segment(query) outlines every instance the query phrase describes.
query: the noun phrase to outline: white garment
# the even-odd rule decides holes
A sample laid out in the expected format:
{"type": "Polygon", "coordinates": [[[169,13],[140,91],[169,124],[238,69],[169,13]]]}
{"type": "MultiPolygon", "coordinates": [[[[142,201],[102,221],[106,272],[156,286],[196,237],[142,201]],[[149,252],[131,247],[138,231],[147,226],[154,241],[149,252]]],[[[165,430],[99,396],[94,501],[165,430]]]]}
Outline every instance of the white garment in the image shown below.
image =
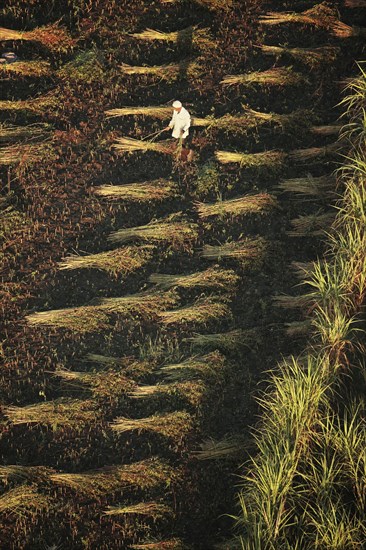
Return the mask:
{"type": "Polygon", "coordinates": [[[169,124],[169,127],[172,128],[172,136],[177,139],[180,137],[182,129],[184,132],[182,136],[185,139],[188,135],[191,121],[189,112],[183,106],[179,112],[174,110],[172,118],[169,124]]]}

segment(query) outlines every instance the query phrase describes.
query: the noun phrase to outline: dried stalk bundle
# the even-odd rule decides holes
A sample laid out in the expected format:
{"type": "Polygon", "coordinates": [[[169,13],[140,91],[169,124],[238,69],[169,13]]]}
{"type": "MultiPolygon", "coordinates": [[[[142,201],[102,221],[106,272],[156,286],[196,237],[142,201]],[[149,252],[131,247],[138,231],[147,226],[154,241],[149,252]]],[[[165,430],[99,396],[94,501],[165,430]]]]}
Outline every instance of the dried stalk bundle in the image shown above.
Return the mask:
{"type": "Polygon", "coordinates": [[[11,112],[22,112],[20,111],[29,112],[35,114],[42,114],[48,109],[55,107],[57,104],[57,99],[55,95],[51,94],[44,95],[34,99],[26,100],[20,100],[14,101],[6,100],[0,101],[0,111],[11,112]]]}
{"type": "Polygon", "coordinates": [[[119,65],[124,74],[129,75],[135,75],[154,76],[160,79],[165,80],[177,79],[182,74],[186,77],[196,77],[199,73],[199,65],[191,60],[182,60],[181,62],[174,64],[175,63],[170,64],[153,66],[132,66],[125,64],[119,65]]]}
{"type": "Polygon", "coordinates": [[[95,188],[94,193],[99,196],[113,200],[121,200],[131,202],[141,202],[160,201],[177,196],[177,186],[170,180],[157,179],[149,181],[132,183],[123,185],[105,185],[95,188]]]}
{"type": "Polygon", "coordinates": [[[133,273],[147,265],[151,260],[156,247],[152,245],[147,245],[143,246],[125,246],[116,250],[95,254],[83,256],[69,256],[59,263],[59,269],[64,270],[89,269],[98,269],[114,275],[120,274],[125,275],[133,273]]]}
{"type": "Polygon", "coordinates": [[[277,56],[286,55],[313,67],[323,63],[330,63],[334,62],[340,52],[340,48],[331,46],[324,46],[316,48],[290,48],[275,46],[262,45],[260,48],[265,55],[272,55],[277,56]]]}
{"type": "Polygon", "coordinates": [[[318,214],[304,216],[291,220],[291,224],[294,230],[286,232],[288,236],[295,237],[303,237],[324,236],[325,231],[330,228],[335,219],[335,212],[318,215],[318,214]]]}
{"type": "Polygon", "coordinates": [[[157,414],[149,417],[137,419],[133,419],[121,417],[116,418],[110,425],[113,430],[119,433],[122,433],[132,431],[145,432],[145,431],[159,434],[172,439],[180,439],[190,431],[192,430],[193,424],[191,416],[185,412],[172,412],[174,413],[161,414],[157,414]]]}
{"type": "Polygon", "coordinates": [[[366,29],[358,27],[352,27],[338,20],[336,11],[324,4],[320,4],[310,9],[300,13],[278,12],[270,12],[259,19],[259,22],[265,25],[272,25],[270,26],[281,24],[296,23],[304,25],[311,25],[318,28],[322,28],[327,30],[335,36],[339,38],[347,38],[351,37],[364,36],[366,29]]]}
{"type": "Polygon", "coordinates": [[[6,64],[0,64],[0,78],[11,78],[14,76],[26,77],[39,78],[43,78],[51,75],[51,67],[49,62],[43,61],[17,61],[16,63],[6,64]]]}
{"type": "Polygon", "coordinates": [[[297,321],[289,323],[285,323],[285,327],[286,327],[285,331],[286,335],[290,337],[307,336],[311,330],[311,322],[310,320],[306,320],[304,321],[297,321]]]}
{"type": "Polygon", "coordinates": [[[335,124],[330,125],[314,126],[310,128],[310,132],[316,135],[327,136],[334,135],[338,135],[340,132],[343,126],[335,124]]]}
{"type": "Polygon", "coordinates": [[[172,108],[164,106],[151,106],[147,107],[127,107],[112,109],[105,111],[105,115],[109,118],[129,116],[139,116],[155,118],[162,120],[170,117],[172,113],[172,108]]]}
{"type": "Polygon", "coordinates": [[[225,164],[233,163],[238,164],[243,168],[266,168],[276,170],[282,167],[286,158],[286,153],[279,151],[272,150],[263,152],[250,154],[224,151],[216,151],[215,155],[218,162],[225,164]]]}
{"type": "Polygon", "coordinates": [[[91,400],[82,400],[67,398],[60,398],[53,401],[34,404],[22,407],[12,406],[4,407],[3,412],[6,417],[15,425],[28,424],[35,424],[50,425],[54,429],[60,427],[76,427],[86,423],[94,423],[97,418],[97,404],[91,400]]]}
{"type": "Polygon", "coordinates": [[[165,325],[201,325],[205,326],[208,322],[230,319],[232,315],[229,307],[224,303],[215,301],[210,298],[204,298],[195,302],[194,304],[172,310],[165,311],[160,313],[161,322],[165,325]]]}
{"type": "Polygon", "coordinates": [[[111,146],[119,152],[126,153],[124,152],[131,153],[139,151],[145,152],[149,151],[153,151],[166,154],[172,154],[172,147],[170,141],[157,142],[145,141],[132,138],[121,138],[116,138],[116,142],[111,146]]]}
{"type": "Polygon", "coordinates": [[[129,357],[113,357],[96,354],[88,354],[82,358],[82,361],[88,363],[92,362],[105,369],[105,373],[109,375],[107,368],[113,368],[123,376],[129,377],[129,379],[138,379],[150,372],[154,369],[154,365],[150,362],[146,361],[139,361],[129,357]]]}
{"type": "Polygon", "coordinates": [[[236,352],[239,348],[243,346],[251,348],[255,344],[258,339],[258,330],[254,329],[243,330],[239,329],[235,329],[224,333],[202,334],[198,334],[185,340],[191,342],[193,348],[205,350],[221,350],[225,352],[236,352]]]}
{"type": "Polygon", "coordinates": [[[200,43],[206,44],[213,41],[208,28],[198,29],[195,25],[181,30],[167,33],[151,29],[147,29],[142,32],[133,34],[130,36],[138,40],[151,41],[155,41],[170,42],[177,45],[181,45],[183,47],[188,47],[191,45],[200,45],[200,43]]]}
{"type": "Polygon", "coordinates": [[[229,75],[223,78],[220,83],[225,86],[239,85],[244,84],[258,84],[268,86],[290,86],[303,84],[306,79],[302,74],[294,72],[291,67],[280,67],[262,71],[257,71],[250,73],[235,75],[229,75]]]}
{"type": "Polygon", "coordinates": [[[288,295],[280,295],[274,297],[273,300],[275,306],[287,309],[300,309],[304,311],[311,305],[312,299],[307,295],[294,296],[288,295]]]}
{"type": "Polygon", "coordinates": [[[34,466],[12,465],[7,465],[5,466],[0,466],[0,479],[7,483],[11,481],[16,481],[38,482],[45,481],[49,480],[49,476],[55,471],[53,469],[42,466],[34,466]]]}
{"type": "Polygon", "coordinates": [[[155,542],[150,541],[148,542],[130,545],[130,550],[188,550],[188,548],[180,539],[176,539],[163,540],[153,541],[155,542]]]}
{"type": "Polygon", "coordinates": [[[208,270],[193,273],[188,275],[181,274],[177,275],[161,274],[157,273],[153,274],[149,277],[149,282],[159,285],[160,288],[165,290],[171,288],[177,287],[184,288],[214,288],[229,291],[233,291],[238,282],[239,277],[234,271],[214,268],[209,268],[208,270]]]}
{"type": "Polygon", "coordinates": [[[292,151],[288,155],[289,159],[296,161],[306,161],[319,158],[323,158],[329,155],[334,155],[340,153],[340,152],[344,146],[344,143],[338,141],[328,145],[321,147],[316,147],[304,149],[299,149],[292,151]]]}
{"type": "Polygon", "coordinates": [[[291,262],[291,268],[294,272],[297,277],[302,281],[308,279],[313,276],[314,270],[314,262],[291,262]]]}
{"type": "Polygon", "coordinates": [[[66,28],[60,27],[55,24],[53,25],[45,26],[37,28],[31,31],[18,31],[4,28],[0,28],[0,42],[5,41],[17,41],[17,40],[38,42],[51,50],[63,50],[71,48],[75,45],[75,40],[73,40],[67,31],[66,28]]]}
{"type": "Polygon", "coordinates": [[[198,237],[197,225],[183,222],[178,222],[170,221],[170,217],[165,220],[159,220],[153,221],[146,225],[122,229],[111,233],[108,237],[108,241],[116,243],[124,243],[130,241],[139,240],[157,242],[170,242],[173,248],[187,247],[194,244],[198,237]]]}
{"type": "Polygon", "coordinates": [[[211,438],[203,442],[200,446],[200,450],[191,452],[191,456],[199,460],[213,460],[230,458],[241,454],[247,443],[244,439],[236,436],[230,436],[221,440],[215,440],[211,438]]]}
{"type": "Polygon", "coordinates": [[[231,242],[216,246],[208,245],[204,246],[200,254],[204,258],[208,260],[219,260],[222,258],[232,258],[240,260],[252,260],[254,265],[258,265],[258,262],[263,259],[268,250],[268,242],[262,238],[248,238],[237,241],[231,242]]]}
{"type": "Polygon", "coordinates": [[[98,396],[109,399],[117,398],[128,393],[129,390],[135,386],[134,382],[129,379],[123,373],[114,371],[107,371],[95,373],[71,371],[64,369],[59,369],[54,372],[54,376],[57,376],[67,383],[68,386],[73,386],[77,388],[88,387],[92,392],[94,396],[98,396]]]}
{"type": "Polygon", "coordinates": [[[140,515],[149,516],[155,519],[161,518],[167,515],[172,515],[173,513],[172,509],[167,505],[156,502],[143,502],[127,506],[120,506],[108,507],[104,514],[109,516],[120,515],[128,515],[133,514],[140,515]]]}
{"type": "Polygon", "coordinates": [[[21,141],[29,139],[35,140],[38,138],[47,136],[49,134],[51,127],[47,124],[35,124],[23,126],[16,126],[1,124],[0,122],[0,143],[12,142],[17,141],[21,141]]]}
{"type": "Polygon", "coordinates": [[[238,216],[256,213],[264,214],[272,210],[277,204],[276,198],[270,194],[264,193],[253,195],[248,195],[237,198],[224,201],[219,201],[215,203],[197,203],[196,205],[200,219],[205,219],[214,216],[223,216],[227,215],[234,216],[238,216]]]}
{"type": "Polygon", "coordinates": [[[50,476],[50,480],[56,485],[67,488],[91,498],[99,498],[103,496],[108,495],[132,486],[144,490],[153,488],[165,483],[173,477],[174,473],[172,468],[158,459],[153,458],[130,464],[106,467],[82,473],[55,473],[50,476]]]}
{"type": "Polygon", "coordinates": [[[51,501],[49,497],[38,492],[35,486],[22,485],[7,492],[0,497],[0,514],[4,514],[23,517],[25,513],[37,512],[37,511],[46,509],[50,507],[51,501]]]}
{"type": "Polygon", "coordinates": [[[280,181],[278,187],[282,191],[294,193],[301,195],[307,195],[321,197],[330,197],[335,195],[336,181],[335,175],[325,175],[327,176],[314,177],[310,176],[306,177],[289,179],[280,181]]]}
{"type": "Polygon", "coordinates": [[[193,407],[197,407],[201,403],[207,389],[202,380],[195,381],[189,380],[184,380],[180,381],[176,381],[171,383],[141,386],[130,392],[129,395],[132,399],[139,399],[137,400],[156,398],[165,400],[170,397],[174,398],[175,402],[177,398],[181,398],[188,402],[193,407]]]}
{"type": "Polygon", "coordinates": [[[174,305],[175,299],[172,294],[164,293],[166,294],[158,293],[153,294],[143,293],[111,298],[103,298],[95,301],[95,305],[91,305],[40,312],[32,314],[26,317],[29,324],[50,326],[69,329],[81,333],[91,332],[107,327],[109,319],[108,314],[116,314],[135,317],[150,318],[155,316],[161,308],[174,305]]]}
{"type": "Polygon", "coordinates": [[[200,379],[215,378],[216,380],[221,378],[225,367],[225,357],[218,352],[216,351],[204,356],[199,356],[191,357],[181,363],[165,365],[159,369],[158,374],[162,376],[166,380],[173,382],[185,381],[189,380],[200,379]]]}
{"type": "Polygon", "coordinates": [[[42,145],[17,144],[11,146],[5,147],[0,149],[0,166],[10,166],[14,164],[28,164],[36,162],[43,156],[44,152],[42,145]]]}

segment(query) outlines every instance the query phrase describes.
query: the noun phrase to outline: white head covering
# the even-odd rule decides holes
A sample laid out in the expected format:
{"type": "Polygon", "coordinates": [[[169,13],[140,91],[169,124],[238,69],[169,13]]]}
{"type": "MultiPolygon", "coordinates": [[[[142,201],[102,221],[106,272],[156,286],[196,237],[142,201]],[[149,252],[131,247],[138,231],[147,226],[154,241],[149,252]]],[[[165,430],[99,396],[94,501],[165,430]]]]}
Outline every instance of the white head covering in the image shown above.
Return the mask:
{"type": "Polygon", "coordinates": [[[182,103],[180,101],[176,100],[177,101],[174,101],[172,105],[174,109],[175,108],[178,109],[182,107],[182,103]]]}

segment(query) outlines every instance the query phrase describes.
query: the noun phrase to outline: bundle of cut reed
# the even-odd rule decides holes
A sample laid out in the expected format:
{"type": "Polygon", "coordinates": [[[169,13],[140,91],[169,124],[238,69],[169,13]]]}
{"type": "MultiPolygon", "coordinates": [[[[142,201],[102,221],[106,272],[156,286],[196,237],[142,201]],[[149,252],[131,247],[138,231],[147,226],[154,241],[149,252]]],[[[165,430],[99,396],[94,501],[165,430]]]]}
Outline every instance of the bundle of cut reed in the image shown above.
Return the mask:
{"type": "Polygon", "coordinates": [[[173,513],[172,509],[167,505],[156,502],[141,502],[141,503],[129,505],[130,506],[116,506],[110,507],[105,511],[103,513],[108,516],[123,515],[128,515],[133,514],[138,515],[149,516],[155,519],[162,518],[167,515],[172,515],[173,513]]]}
{"type": "Polygon", "coordinates": [[[133,391],[129,392],[129,396],[133,399],[138,399],[138,400],[155,398],[162,399],[165,401],[171,397],[176,401],[177,398],[182,399],[193,407],[198,407],[202,401],[207,388],[202,380],[182,379],[184,380],[175,380],[174,382],[154,385],[139,386],[133,391]]]}
{"type": "Polygon", "coordinates": [[[122,229],[115,231],[108,236],[108,241],[116,243],[122,243],[135,240],[139,240],[157,242],[170,242],[173,248],[187,248],[193,245],[196,241],[198,237],[198,225],[181,222],[170,221],[171,217],[164,220],[164,219],[153,221],[146,225],[122,229]]]}
{"type": "Polygon", "coordinates": [[[122,433],[132,431],[145,432],[145,431],[159,434],[172,439],[180,439],[193,429],[193,421],[191,417],[187,412],[177,412],[162,414],[158,414],[148,417],[136,419],[121,417],[116,418],[110,425],[113,430],[119,433],[122,433]]]}
{"type": "Polygon", "coordinates": [[[321,147],[315,147],[304,149],[300,149],[294,150],[288,153],[289,160],[300,161],[306,161],[319,158],[323,158],[326,156],[332,155],[339,154],[343,147],[344,147],[344,143],[338,141],[328,145],[321,147]]]}
{"type": "Polygon", "coordinates": [[[250,329],[246,330],[236,329],[223,333],[203,334],[199,334],[185,339],[191,343],[193,348],[196,348],[206,350],[220,350],[228,352],[235,352],[241,347],[247,347],[251,349],[256,346],[259,333],[258,329],[250,329]]]}
{"type": "Polygon", "coordinates": [[[173,152],[171,143],[168,141],[156,142],[140,140],[132,138],[120,138],[116,138],[116,142],[111,146],[119,152],[124,153],[124,152],[131,153],[139,151],[145,152],[149,151],[153,151],[166,154],[170,154],[173,152]]]}
{"type": "Polygon", "coordinates": [[[51,468],[40,466],[9,465],[4,466],[0,466],[0,479],[5,481],[7,484],[11,481],[20,481],[35,482],[46,481],[50,478],[48,477],[55,471],[51,468]]]}
{"type": "Polygon", "coordinates": [[[19,41],[17,40],[38,42],[51,50],[66,50],[71,48],[75,45],[76,41],[72,39],[65,27],[61,27],[56,24],[40,27],[39,27],[31,31],[18,31],[4,28],[0,28],[0,42],[7,41],[19,41]]]}
{"type": "Polygon", "coordinates": [[[261,193],[254,195],[247,195],[234,199],[223,201],[219,201],[215,203],[196,203],[197,210],[200,218],[205,219],[214,216],[223,216],[228,215],[233,216],[239,216],[257,213],[264,214],[276,208],[277,202],[275,197],[266,193],[261,193]]]}
{"type": "Polygon", "coordinates": [[[314,262],[291,262],[291,268],[299,280],[303,281],[306,279],[308,279],[313,276],[314,272],[314,262]]]}
{"type": "Polygon", "coordinates": [[[299,48],[297,47],[293,48],[263,45],[259,47],[265,55],[273,55],[277,57],[284,55],[291,57],[313,67],[323,63],[330,63],[334,62],[340,52],[340,48],[331,46],[325,46],[314,48],[299,48]]]}
{"type": "Polygon", "coordinates": [[[208,28],[202,28],[200,29],[195,26],[190,27],[173,32],[163,32],[151,29],[147,29],[139,33],[132,34],[131,37],[139,40],[150,41],[154,41],[171,42],[186,48],[192,45],[200,45],[200,42],[204,44],[212,41],[212,37],[210,36],[210,32],[208,28]]]}
{"type": "Polygon", "coordinates": [[[226,304],[214,300],[210,298],[202,298],[191,305],[172,310],[165,311],[160,313],[161,322],[165,325],[200,325],[204,326],[211,322],[231,319],[232,315],[230,308],[226,304]]]}
{"type": "Polygon", "coordinates": [[[273,296],[273,302],[275,306],[280,307],[286,309],[302,309],[300,310],[305,311],[310,307],[312,303],[312,299],[309,295],[305,295],[293,296],[283,294],[285,295],[273,296]]]}
{"type": "Polygon", "coordinates": [[[105,111],[105,115],[109,118],[129,116],[139,116],[155,118],[162,120],[168,118],[172,113],[172,108],[164,106],[150,106],[148,107],[128,107],[118,108],[112,109],[105,111]]]}
{"type": "Polygon", "coordinates": [[[292,337],[299,337],[308,336],[311,330],[311,321],[309,320],[306,320],[302,321],[297,321],[289,323],[285,323],[285,328],[286,326],[285,332],[287,336],[292,337]]]}
{"type": "Polygon", "coordinates": [[[108,370],[110,371],[94,372],[82,372],[72,371],[60,368],[54,372],[54,376],[60,377],[67,385],[69,390],[71,386],[79,389],[87,386],[94,396],[106,398],[110,400],[115,399],[128,393],[135,385],[133,381],[126,377],[124,373],[108,370]]]}
{"type": "Polygon", "coordinates": [[[0,64],[0,76],[2,79],[7,78],[12,78],[13,76],[26,77],[39,78],[43,78],[51,75],[51,68],[50,63],[44,61],[38,60],[40,61],[17,61],[16,63],[6,64],[0,64]]]}
{"type": "Polygon", "coordinates": [[[277,12],[270,12],[259,19],[259,23],[267,25],[273,25],[293,23],[298,23],[304,25],[312,25],[315,27],[327,29],[329,31],[335,36],[339,38],[345,38],[362,36],[366,36],[366,29],[359,27],[352,27],[338,20],[336,11],[323,3],[301,13],[277,12]]]}
{"type": "Polygon", "coordinates": [[[156,273],[151,275],[149,278],[149,282],[156,284],[162,289],[168,289],[173,287],[190,288],[212,288],[224,290],[230,292],[234,290],[239,278],[234,271],[214,268],[210,268],[206,270],[186,275],[181,274],[177,275],[163,274],[156,273]]]}
{"type": "Polygon", "coordinates": [[[105,495],[114,493],[126,487],[136,487],[142,490],[151,489],[163,484],[174,477],[174,472],[172,468],[158,459],[152,458],[129,464],[106,467],[81,473],[55,473],[49,476],[50,481],[59,486],[67,488],[72,490],[79,494],[83,494],[92,498],[99,498],[105,495]]]}
{"type": "Polygon", "coordinates": [[[103,371],[103,374],[108,374],[108,369],[113,369],[113,372],[119,372],[121,376],[127,377],[131,380],[145,378],[147,374],[151,373],[154,368],[154,364],[150,361],[143,361],[128,357],[114,357],[88,353],[82,358],[81,361],[88,363],[95,363],[98,367],[102,367],[103,371]]]}
{"type": "Polygon", "coordinates": [[[229,242],[222,245],[212,246],[214,245],[205,245],[200,253],[200,256],[208,260],[219,260],[222,258],[232,258],[244,261],[249,261],[248,266],[252,263],[255,268],[263,259],[268,250],[268,242],[262,238],[247,238],[237,241],[229,242]]]}
{"type": "Polygon", "coordinates": [[[44,95],[34,99],[26,100],[18,100],[14,101],[8,100],[4,100],[0,101],[0,111],[11,112],[18,112],[22,111],[37,114],[43,114],[46,110],[56,106],[57,104],[57,99],[55,95],[50,93],[51,94],[44,95]]]}
{"type": "Polygon", "coordinates": [[[43,156],[44,152],[42,146],[39,144],[35,145],[23,144],[18,144],[6,147],[0,149],[0,166],[9,166],[15,164],[28,164],[36,162],[43,156]]]}
{"type": "Polygon", "coordinates": [[[125,275],[133,273],[147,265],[152,259],[156,247],[152,245],[145,245],[143,246],[125,246],[116,250],[83,256],[74,255],[66,258],[59,264],[59,269],[64,270],[89,269],[96,269],[104,271],[113,275],[125,275]]]}
{"type": "Polygon", "coordinates": [[[316,135],[327,136],[334,135],[338,135],[340,132],[343,126],[338,124],[330,124],[328,125],[314,126],[310,127],[310,132],[316,135]]]}
{"type": "Polygon", "coordinates": [[[278,185],[279,189],[286,192],[295,193],[301,195],[308,195],[322,197],[330,197],[335,195],[336,183],[336,177],[332,174],[318,177],[309,176],[301,178],[296,178],[284,180],[281,180],[278,185]]]}
{"type": "Polygon", "coordinates": [[[231,164],[229,163],[239,164],[243,168],[264,168],[272,170],[278,170],[283,166],[286,158],[286,153],[279,151],[272,150],[258,153],[243,153],[224,151],[216,151],[215,154],[217,161],[224,164],[231,164]]]}
{"type": "MultiPolygon", "coordinates": [[[[133,544],[129,547],[133,550],[189,550],[187,546],[183,542],[182,540],[174,538],[175,539],[163,540],[149,541],[142,543],[137,544],[133,544]]],[[[169,0],[167,1],[173,1],[169,0]]]]}
{"type": "Polygon", "coordinates": [[[96,195],[113,200],[122,200],[130,202],[142,202],[159,201],[177,196],[177,186],[173,181],[169,180],[158,179],[149,181],[120,185],[105,185],[95,188],[94,191],[96,195]]]}
{"type": "Polygon", "coordinates": [[[51,500],[49,497],[38,492],[36,487],[31,485],[22,485],[4,493],[0,498],[0,514],[24,517],[25,514],[35,511],[42,510],[49,508],[51,504],[51,500]]]}
{"type": "Polygon", "coordinates": [[[109,315],[114,313],[128,317],[151,318],[155,316],[161,308],[171,306],[175,304],[175,298],[173,294],[165,293],[166,294],[158,293],[153,294],[143,293],[120,297],[96,299],[95,304],[91,305],[40,312],[29,315],[26,318],[29,324],[34,325],[42,325],[63,328],[82,333],[91,332],[108,326],[109,320],[109,315]]]}
{"type": "Polygon", "coordinates": [[[243,447],[245,447],[245,441],[243,437],[233,436],[229,436],[220,440],[215,440],[211,438],[201,443],[200,450],[191,452],[191,456],[199,460],[213,460],[230,458],[237,455],[242,454],[243,447]]]}
{"type": "Polygon", "coordinates": [[[181,62],[174,64],[175,63],[170,64],[153,66],[132,66],[125,64],[119,65],[124,74],[129,75],[137,75],[154,76],[162,80],[174,80],[178,78],[182,75],[185,77],[194,77],[198,75],[200,70],[199,65],[193,61],[189,60],[182,60],[181,62]]]}
{"type": "Polygon", "coordinates": [[[229,75],[223,78],[220,83],[225,86],[239,85],[244,84],[248,85],[253,84],[257,84],[267,86],[290,86],[303,84],[306,80],[304,75],[293,71],[291,67],[279,67],[263,71],[257,71],[249,73],[236,75],[229,75]]]}
{"type": "Polygon", "coordinates": [[[31,140],[33,141],[48,135],[51,129],[51,126],[47,124],[32,124],[24,126],[17,126],[2,124],[0,122],[0,143],[5,143],[15,141],[31,140]]]}
{"type": "Polygon", "coordinates": [[[164,379],[173,382],[184,381],[198,379],[214,378],[216,381],[222,377],[226,362],[225,357],[218,352],[215,351],[204,356],[194,356],[180,363],[166,365],[159,368],[157,374],[163,376],[164,379]]]}
{"type": "Polygon", "coordinates": [[[83,400],[67,398],[60,398],[53,401],[38,403],[22,407],[14,406],[7,406],[3,408],[3,413],[14,425],[29,424],[34,424],[51,425],[54,430],[60,427],[76,427],[86,423],[94,423],[97,419],[97,404],[91,400],[83,400]]]}
{"type": "Polygon", "coordinates": [[[331,212],[331,213],[308,215],[304,216],[291,220],[291,224],[294,229],[286,232],[288,236],[295,237],[301,237],[324,236],[326,230],[330,228],[335,218],[335,213],[331,212]]]}

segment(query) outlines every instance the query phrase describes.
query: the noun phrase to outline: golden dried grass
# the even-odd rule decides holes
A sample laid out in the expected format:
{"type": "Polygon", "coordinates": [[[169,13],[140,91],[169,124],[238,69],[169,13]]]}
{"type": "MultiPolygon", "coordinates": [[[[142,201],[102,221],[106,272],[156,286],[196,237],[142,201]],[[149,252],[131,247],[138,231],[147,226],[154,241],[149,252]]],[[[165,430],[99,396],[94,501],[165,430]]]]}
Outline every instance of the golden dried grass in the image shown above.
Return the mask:
{"type": "Polygon", "coordinates": [[[205,219],[214,216],[224,216],[229,215],[233,217],[256,213],[263,214],[270,212],[277,206],[277,201],[275,197],[267,193],[261,193],[253,195],[248,195],[224,201],[219,201],[215,203],[196,203],[198,214],[201,219],[205,219]]]}
{"type": "Polygon", "coordinates": [[[161,179],[121,185],[105,185],[94,188],[94,192],[97,196],[104,197],[111,200],[116,200],[130,202],[141,202],[160,201],[177,196],[178,192],[176,184],[173,181],[161,179]]]}

